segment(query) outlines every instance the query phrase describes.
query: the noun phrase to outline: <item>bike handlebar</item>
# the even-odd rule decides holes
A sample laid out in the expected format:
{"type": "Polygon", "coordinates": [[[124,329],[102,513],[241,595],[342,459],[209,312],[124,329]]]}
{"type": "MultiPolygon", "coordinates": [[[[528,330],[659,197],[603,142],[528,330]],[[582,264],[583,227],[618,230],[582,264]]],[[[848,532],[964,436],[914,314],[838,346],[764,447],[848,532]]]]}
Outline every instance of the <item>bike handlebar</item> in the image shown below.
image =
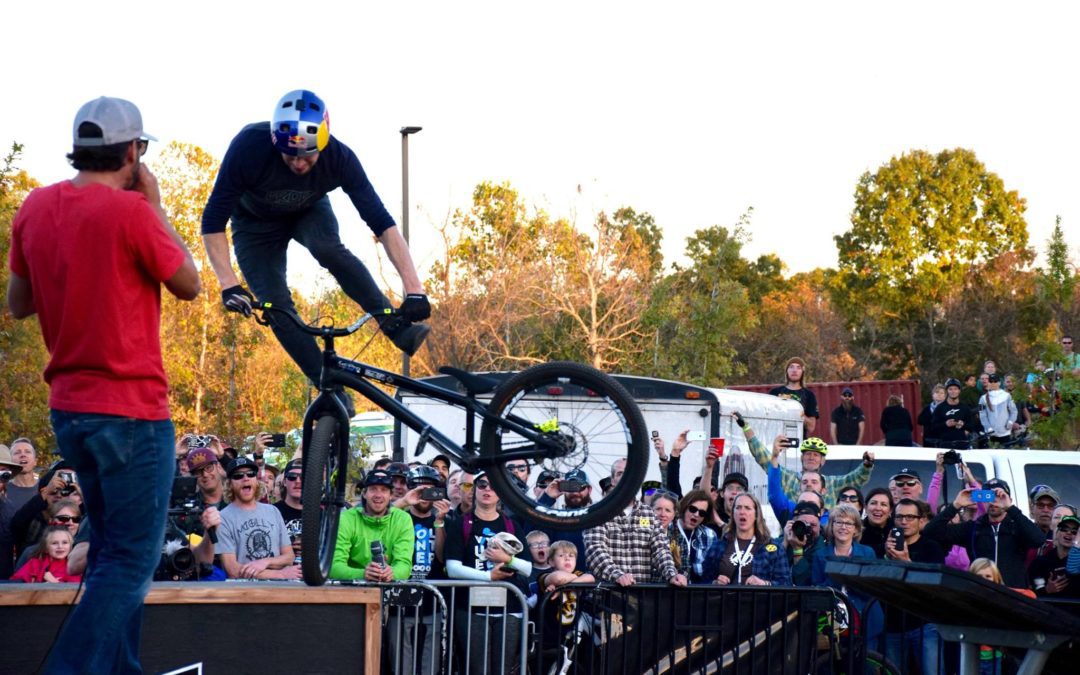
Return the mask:
{"type": "MultiPolygon", "coordinates": [[[[253,310],[262,312],[260,316],[256,316],[256,321],[263,325],[270,325],[266,315],[272,312],[282,315],[291,321],[304,333],[315,336],[334,337],[344,337],[354,333],[374,317],[369,313],[363,315],[355,322],[349,326],[337,328],[332,325],[325,325],[309,324],[303,321],[295,311],[275,306],[271,303],[265,302],[257,302],[252,305],[253,310]]],[[[392,316],[397,314],[396,310],[388,315],[392,316]]]]}

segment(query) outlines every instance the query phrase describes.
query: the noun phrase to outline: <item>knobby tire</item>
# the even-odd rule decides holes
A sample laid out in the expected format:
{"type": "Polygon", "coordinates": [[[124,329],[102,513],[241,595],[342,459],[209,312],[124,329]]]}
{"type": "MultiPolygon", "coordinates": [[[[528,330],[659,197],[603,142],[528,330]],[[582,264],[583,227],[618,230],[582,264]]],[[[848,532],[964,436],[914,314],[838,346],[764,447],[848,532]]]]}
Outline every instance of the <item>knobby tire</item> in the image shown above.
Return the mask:
{"type": "Polygon", "coordinates": [[[333,559],[341,508],[344,498],[347,468],[338,452],[339,441],[338,437],[339,421],[332,414],[318,418],[312,434],[310,445],[304,451],[304,462],[302,496],[301,568],[304,581],[309,585],[316,586],[324,584],[329,575],[333,559]]]}

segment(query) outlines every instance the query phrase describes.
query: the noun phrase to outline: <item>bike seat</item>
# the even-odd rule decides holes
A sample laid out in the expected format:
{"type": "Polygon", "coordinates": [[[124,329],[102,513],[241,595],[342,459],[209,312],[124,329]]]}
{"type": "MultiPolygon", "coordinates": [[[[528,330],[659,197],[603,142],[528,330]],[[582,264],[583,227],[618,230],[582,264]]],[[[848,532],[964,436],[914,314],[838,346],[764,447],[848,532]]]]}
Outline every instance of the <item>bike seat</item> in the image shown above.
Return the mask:
{"type": "Polygon", "coordinates": [[[496,380],[483,376],[474,374],[464,370],[446,366],[439,367],[439,372],[454,378],[460,383],[468,394],[472,396],[480,394],[488,393],[495,390],[499,384],[496,380]]]}

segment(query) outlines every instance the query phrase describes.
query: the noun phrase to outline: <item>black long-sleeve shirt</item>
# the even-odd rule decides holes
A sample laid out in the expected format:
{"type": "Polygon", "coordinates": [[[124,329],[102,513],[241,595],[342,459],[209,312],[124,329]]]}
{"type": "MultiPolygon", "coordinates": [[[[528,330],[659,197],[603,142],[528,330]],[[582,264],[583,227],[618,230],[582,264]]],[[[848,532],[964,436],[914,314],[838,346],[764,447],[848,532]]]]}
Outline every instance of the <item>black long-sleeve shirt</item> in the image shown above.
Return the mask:
{"type": "Polygon", "coordinates": [[[922,533],[924,537],[936,540],[944,545],[959,545],[965,547],[971,560],[982,557],[995,561],[1006,585],[1015,588],[1026,588],[1028,583],[1026,565],[1028,552],[1045,542],[1045,534],[1014,505],[1007,510],[1004,519],[997,524],[990,523],[988,514],[974,520],[957,524],[949,523],[957,513],[957,509],[949,503],[940,513],[927,524],[922,533]]]}

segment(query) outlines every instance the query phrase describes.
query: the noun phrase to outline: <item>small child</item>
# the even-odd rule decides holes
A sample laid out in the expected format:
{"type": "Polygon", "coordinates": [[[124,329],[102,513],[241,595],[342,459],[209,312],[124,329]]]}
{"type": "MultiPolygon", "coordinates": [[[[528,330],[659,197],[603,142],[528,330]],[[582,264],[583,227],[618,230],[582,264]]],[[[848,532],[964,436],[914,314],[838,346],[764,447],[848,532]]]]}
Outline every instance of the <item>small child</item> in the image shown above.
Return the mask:
{"type": "Polygon", "coordinates": [[[542,609],[543,637],[541,647],[543,652],[542,661],[546,663],[553,661],[565,665],[572,657],[572,653],[580,638],[580,619],[587,625],[591,623],[591,619],[579,617],[577,604],[579,592],[572,590],[560,591],[556,589],[571,583],[596,583],[592,574],[583,574],[577,567],[578,552],[575,544],[564,539],[550,544],[547,555],[553,570],[538,577],[538,585],[546,593],[552,594],[542,609]]]}
{"type": "MultiPolygon", "coordinates": [[[[980,645],[979,654],[979,675],[995,675],[1002,672],[1002,652],[991,645],[980,645]]],[[[987,558],[978,558],[970,564],[969,572],[992,583],[1003,584],[1003,579],[995,562],[987,558]]],[[[1012,588],[1017,592],[1032,598],[1036,597],[1035,593],[1029,589],[1023,588],[1012,588]]]]}
{"type": "Polygon", "coordinates": [[[82,575],[69,575],[67,569],[67,559],[73,546],[73,537],[66,526],[51,526],[45,530],[39,543],[30,560],[19,569],[10,579],[27,583],[58,582],[79,583],[82,575]]]}

